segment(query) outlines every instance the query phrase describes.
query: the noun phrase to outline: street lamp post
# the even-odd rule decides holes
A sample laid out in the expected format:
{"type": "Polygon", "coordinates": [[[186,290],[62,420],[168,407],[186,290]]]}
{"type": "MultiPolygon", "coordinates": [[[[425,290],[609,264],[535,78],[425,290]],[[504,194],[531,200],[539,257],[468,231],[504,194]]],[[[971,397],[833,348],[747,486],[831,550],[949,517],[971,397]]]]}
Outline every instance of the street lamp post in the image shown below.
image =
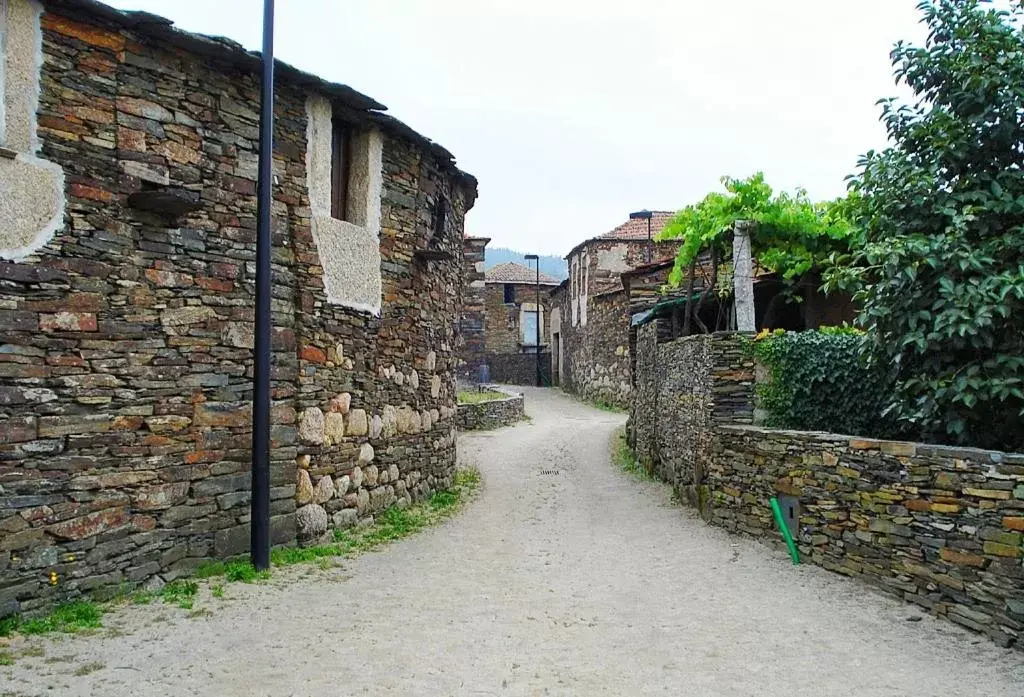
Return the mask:
{"type": "Polygon", "coordinates": [[[260,105],[257,211],[254,353],[252,429],[251,504],[250,529],[250,550],[252,565],[258,570],[268,569],[270,564],[270,473],[269,463],[271,338],[271,223],[273,136],[274,75],[273,33],[274,0],[264,0],[262,65],[260,105]]]}
{"type": "Polygon", "coordinates": [[[527,254],[524,259],[536,261],[536,344],[535,348],[536,354],[536,385],[539,387],[543,386],[541,360],[541,306],[540,295],[539,272],[539,256],[535,254],[527,254]]]}
{"type": "Polygon", "coordinates": [[[631,220],[638,219],[645,219],[647,222],[647,263],[650,264],[653,260],[653,245],[651,223],[653,215],[651,211],[646,209],[641,211],[630,213],[629,217],[631,220]]]}

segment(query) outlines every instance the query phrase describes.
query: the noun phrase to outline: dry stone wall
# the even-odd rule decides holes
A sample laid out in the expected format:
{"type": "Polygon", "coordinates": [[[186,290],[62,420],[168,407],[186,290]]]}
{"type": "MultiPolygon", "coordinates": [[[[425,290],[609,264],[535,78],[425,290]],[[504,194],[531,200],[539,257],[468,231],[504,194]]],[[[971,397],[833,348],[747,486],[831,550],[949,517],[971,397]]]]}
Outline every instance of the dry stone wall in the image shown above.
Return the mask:
{"type": "Polygon", "coordinates": [[[1024,628],[1024,455],[912,443],[870,440],[832,434],[771,430],[754,425],[753,393],[757,368],[744,354],[738,335],[693,336],[658,344],[658,329],[653,322],[637,332],[637,397],[630,416],[630,435],[641,462],[676,487],[712,524],[777,543],[780,539],[768,501],[774,496],[789,496],[796,506],[798,546],[804,559],[845,575],[854,576],[943,617],[990,636],[1000,645],[1018,644],[1024,628]]]}
{"type": "MultiPolygon", "coordinates": [[[[0,262],[0,614],[31,610],[52,601],[125,584],[167,581],[192,570],[205,559],[245,553],[248,539],[258,78],[227,60],[192,54],[175,45],[69,7],[42,15],[44,56],[38,130],[45,158],[63,167],[67,181],[66,225],[43,250],[16,263],[0,262]],[[174,190],[187,195],[194,209],[177,219],[134,206],[133,193],[174,190]]],[[[277,95],[274,164],[271,504],[273,542],[316,539],[329,525],[344,526],[451,484],[455,462],[455,377],[462,281],[462,225],[476,186],[436,149],[404,127],[385,128],[380,241],[382,308],[379,316],[328,304],[323,283],[324,267],[312,238],[306,176],[306,92],[282,78],[277,95]],[[444,229],[436,235],[433,215],[442,197],[448,205],[444,229]],[[430,243],[432,256],[417,255],[430,243]]]]}
{"type": "MultiPolygon", "coordinates": [[[[459,430],[487,430],[500,427],[513,425],[523,419],[525,414],[524,405],[524,398],[523,394],[508,393],[508,397],[479,403],[458,404],[457,408],[456,425],[459,430]]],[[[491,386],[490,389],[501,391],[499,387],[491,386]]]]}
{"type": "MultiPolygon", "coordinates": [[[[560,376],[560,387],[589,401],[602,402],[624,408],[628,408],[632,386],[630,358],[628,300],[623,290],[587,298],[587,324],[573,327],[569,322],[561,321],[560,342],[563,370],[560,376]]],[[[561,317],[567,317],[570,310],[568,293],[560,289],[554,297],[561,303],[561,317]]]]}
{"type": "Polygon", "coordinates": [[[1003,647],[1018,642],[1024,630],[1024,548],[1024,455],[900,442],[868,440],[828,434],[777,431],[751,426],[722,425],[717,428],[712,463],[703,484],[709,496],[705,512],[713,523],[738,532],[771,539],[778,539],[768,499],[785,494],[799,500],[799,548],[804,559],[845,575],[860,579],[962,625],[986,634],[1003,647]]]}

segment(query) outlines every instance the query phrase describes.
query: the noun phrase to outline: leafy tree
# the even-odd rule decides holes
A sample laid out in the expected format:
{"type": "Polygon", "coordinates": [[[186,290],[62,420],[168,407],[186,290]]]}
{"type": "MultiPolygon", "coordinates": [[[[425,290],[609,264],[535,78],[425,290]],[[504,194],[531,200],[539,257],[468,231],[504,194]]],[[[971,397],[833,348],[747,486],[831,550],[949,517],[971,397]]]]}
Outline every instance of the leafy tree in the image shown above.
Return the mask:
{"type": "Polygon", "coordinates": [[[855,233],[845,216],[845,200],[823,204],[811,202],[803,189],[791,194],[783,192],[776,194],[766,182],[763,173],[758,173],[746,179],[722,178],[726,193],[712,192],[701,201],[680,211],[667,223],[659,238],[683,240],[669,283],[676,286],[681,284],[691,264],[702,251],[709,250],[716,261],[728,259],[731,254],[733,224],[741,219],[758,223],[751,237],[752,253],[762,267],[779,274],[784,280],[796,281],[832,253],[847,251],[855,233]]]}
{"type": "MultiPolygon", "coordinates": [[[[1019,1],[1002,11],[981,0],[929,0],[918,4],[930,33],[922,48],[898,42],[891,54],[896,75],[916,96],[910,105],[883,99],[883,119],[893,146],[862,157],[851,187],[866,243],[859,256],[862,311],[860,322],[873,338],[872,359],[890,370],[894,384],[888,413],[913,426],[926,437],[1006,449],[1024,447],[1024,174],[1024,34],[1021,29],[1024,12],[1019,1]]],[[[834,269],[826,285],[843,285],[857,266],[834,269]]]]}

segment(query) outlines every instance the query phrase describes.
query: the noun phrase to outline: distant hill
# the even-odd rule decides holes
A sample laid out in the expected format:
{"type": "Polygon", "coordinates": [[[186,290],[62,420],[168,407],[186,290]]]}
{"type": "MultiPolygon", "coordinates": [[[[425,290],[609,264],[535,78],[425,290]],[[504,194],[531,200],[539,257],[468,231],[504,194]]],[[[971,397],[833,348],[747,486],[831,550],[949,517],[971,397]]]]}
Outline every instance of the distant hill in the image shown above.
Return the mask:
{"type": "MultiPolygon", "coordinates": [[[[534,261],[526,262],[525,253],[502,247],[486,247],[485,252],[485,268],[489,269],[499,264],[510,262],[515,262],[533,268],[534,261]]],[[[541,255],[539,260],[541,272],[562,280],[568,277],[566,261],[561,257],[550,255],[541,255]]]]}

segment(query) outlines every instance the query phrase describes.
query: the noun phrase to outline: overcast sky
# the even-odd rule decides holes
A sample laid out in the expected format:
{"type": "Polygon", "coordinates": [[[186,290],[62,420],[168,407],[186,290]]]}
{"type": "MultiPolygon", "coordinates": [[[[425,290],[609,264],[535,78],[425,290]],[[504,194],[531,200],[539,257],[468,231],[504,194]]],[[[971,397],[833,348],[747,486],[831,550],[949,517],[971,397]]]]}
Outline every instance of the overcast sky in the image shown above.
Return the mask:
{"type": "MultiPolygon", "coordinates": [[[[608,231],[637,209],[679,209],[717,188],[720,175],[743,177],[761,169],[775,188],[805,187],[815,199],[839,196],[859,154],[886,144],[876,99],[896,94],[888,53],[895,40],[923,37],[913,0],[277,0],[276,57],[305,70],[354,87],[388,106],[390,113],[454,152],[461,167],[478,177],[480,198],[467,219],[467,234],[491,237],[493,245],[562,255],[583,239],[608,231]]],[[[142,9],[169,17],[184,29],[230,37],[255,50],[260,46],[262,0],[112,0],[119,9],[142,9]]]]}

